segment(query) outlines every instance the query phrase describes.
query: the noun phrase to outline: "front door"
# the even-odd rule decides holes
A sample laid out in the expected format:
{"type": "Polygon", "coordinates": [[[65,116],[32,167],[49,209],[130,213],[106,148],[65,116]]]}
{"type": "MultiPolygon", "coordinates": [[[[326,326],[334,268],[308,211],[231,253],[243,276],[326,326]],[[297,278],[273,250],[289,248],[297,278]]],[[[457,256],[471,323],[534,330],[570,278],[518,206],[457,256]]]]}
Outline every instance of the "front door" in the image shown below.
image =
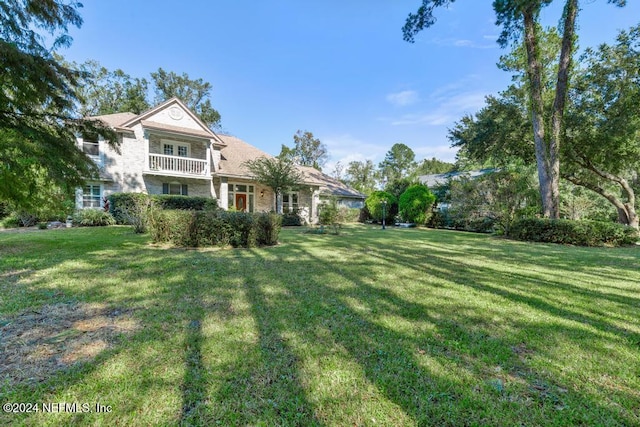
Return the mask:
{"type": "Polygon", "coordinates": [[[236,210],[244,212],[245,210],[246,212],[247,200],[247,195],[245,194],[236,194],[235,197],[235,206],[236,210]]]}

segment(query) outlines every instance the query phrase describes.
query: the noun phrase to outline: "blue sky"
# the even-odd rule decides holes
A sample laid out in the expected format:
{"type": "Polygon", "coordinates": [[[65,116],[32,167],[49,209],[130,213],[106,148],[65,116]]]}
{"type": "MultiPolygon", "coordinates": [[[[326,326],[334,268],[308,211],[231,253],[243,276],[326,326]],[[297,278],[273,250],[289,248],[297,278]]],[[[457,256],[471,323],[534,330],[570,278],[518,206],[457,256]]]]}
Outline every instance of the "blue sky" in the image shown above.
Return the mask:
{"type": "MultiPolygon", "coordinates": [[[[421,0],[274,0],[184,1],[84,0],[81,12],[84,22],[82,28],[69,31],[74,39],[71,47],[60,52],[70,61],[96,60],[109,69],[120,68],[134,77],[147,77],[159,67],[208,81],[213,85],[212,104],[221,113],[224,130],[271,154],[279,154],[281,144],[293,145],[293,134],[299,129],[311,131],[327,145],[331,158],[324,171],[331,172],[335,163],[371,159],[377,164],[394,143],[401,142],[414,149],[417,159],[436,157],[453,162],[455,154],[447,138],[447,130],[466,113],[473,113],[482,107],[484,96],[505,89],[511,76],[495,67],[500,55],[505,53],[495,41],[499,32],[490,1],[458,0],[451,8],[438,10],[438,23],[419,34],[414,45],[403,41],[401,29],[409,12],[415,12],[421,0]]],[[[594,46],[614,39],[618,29],[627,29],[640,21],[640,2],[635,1],[621,9],[608,4],[603,0],[584,1],[579,21],[580,46],[594,46]]],[[[557,7],[550,7],[542,13],[545,25],[556,25],[561,14],[557,7]]]]}

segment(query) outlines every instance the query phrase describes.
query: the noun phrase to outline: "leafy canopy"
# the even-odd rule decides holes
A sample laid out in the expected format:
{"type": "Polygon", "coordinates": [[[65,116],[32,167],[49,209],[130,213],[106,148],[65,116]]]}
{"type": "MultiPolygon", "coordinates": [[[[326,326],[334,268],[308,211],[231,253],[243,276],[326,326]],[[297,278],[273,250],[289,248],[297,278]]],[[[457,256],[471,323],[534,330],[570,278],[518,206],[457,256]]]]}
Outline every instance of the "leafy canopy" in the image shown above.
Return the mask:
{"type": "Polygon", "coordinates": [[[425,224],[428,218],[429,212],[436,199],[435,195],[432,194],[427,187],[421,184],[409,186],[400,196],[398,201],[399,213],[404,221],[411,222],[418,224],[425,224]]]}
{"type": "Polygon", "coordinates": [[[328,159],[328,148],[319,139],[314,137],[313,132],[298,130],[293,137],[294,141],[294,147],[290,148],[285,145],[282,145],[280,157],[290,160],[299,165],[312,167],[318,170],[322,170],[328,159]]]}
{"type": "Polygon", "coordinates": [[[78,119],[75,107],[78,102],[77,88],[84,75],[61,64],[54,55],[54,49],[70,45],[71,39],[67,33],[69,25],[80,27],[82,20],[78,12],[81,3],[55,0],[13,0],[0,3],[0,55],[4,64],[0,69],[0,192],[0,200],[10,201],[15,207],[30,209],[38,203],[35,195],[82,185],[85,179],[96,175],[97,171],[92,161],[76,147],[75,133],[101,134],[115,145],[115,134],[99,122],[78,119]],[[44,32],[53,39],[51,47],[45,46],[45,38],[37,30],[44,32]]]}
{"type": "Polygon", "coordinates": [[[251,172],[256,181],[272,189],[276,196],[275,204],[276,202],[275,210],[281,214],[281,207],[278,202],[280,195],[284,192],[295,190],[302,186],[303,182],[303,177],[293,162],[282,158],[261,157],[244,162],[244,166],[251,172]]]}

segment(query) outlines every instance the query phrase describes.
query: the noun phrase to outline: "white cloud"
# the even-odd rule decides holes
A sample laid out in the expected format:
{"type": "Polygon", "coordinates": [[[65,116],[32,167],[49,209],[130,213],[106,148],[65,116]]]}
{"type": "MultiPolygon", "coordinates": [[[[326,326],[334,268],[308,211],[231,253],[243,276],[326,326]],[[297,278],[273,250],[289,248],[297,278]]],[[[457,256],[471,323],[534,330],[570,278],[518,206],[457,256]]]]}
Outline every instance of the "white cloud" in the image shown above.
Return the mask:
{"type": "MultiPolygon", "coordinates": [[[[434,38],[430,40],[430,43],[438,46],[453,47],[460,47],[478,49],[489,49],[498,48],[498,44],[494,43],[478,42],[478,41],[466,39],[446,38],[434,38]]],[[[482,36],[484,40],[488,40],[486,36],[482,36]]]]}
{"type": "Polygon", "coordinates": [[[419,100],[418,92],[409,90],[388,94],[386,97],[387,101],[394,105],[399,107],[411,105],[417,103],[419,100]]]}
{"type": "Polygon", "coordinates": [[[455,158],[458,148],[447,145],[440,145],[436,146],[424,146],[413,148],[417,158],[430,159],[434,157],[441,160],[453,163],[455,162],[455,158]]]}
{"type": "Polygon", "coordinates": [[[452,94],[447,95],[443,94],[433,99],[434,106],[431,110],[418,113],[406,114],[398,118],[390,120],[391,125],[396,126],[415,125],[438,126],[448,125],[460,119],[463,115],[474,113],[484,106],[485,93],[481,92],[465,92],[454,95],[452,94]]]}
{"type": "Polygon", "coordinates": [[[371,160],[376,163],[375,159],[382,157],[389,148],[382,145],[364,141],[354,137],[349,134],[344,134],[340,135],[336,135],[320,138],[328,149],[330,156],[329,160],[323,169],[323,171],[330,173],[334,170],[335,165],[338,161],[346,167],[351,161],[360,161],[371,160]]]}

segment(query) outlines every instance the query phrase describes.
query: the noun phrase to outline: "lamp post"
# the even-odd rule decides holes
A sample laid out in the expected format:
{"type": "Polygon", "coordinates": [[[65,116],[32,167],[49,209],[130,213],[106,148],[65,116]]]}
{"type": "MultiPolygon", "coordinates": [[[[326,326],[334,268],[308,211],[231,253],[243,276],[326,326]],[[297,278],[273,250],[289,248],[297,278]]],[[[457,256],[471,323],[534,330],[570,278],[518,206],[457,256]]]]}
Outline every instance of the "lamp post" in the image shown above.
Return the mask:
{"type": "Polygon", "coordinates": [[[382,199],[384,200],[381,201],[382,205],[382,230],[385,230],[386,228],[386,212],[387,200],[382,199]]]}

